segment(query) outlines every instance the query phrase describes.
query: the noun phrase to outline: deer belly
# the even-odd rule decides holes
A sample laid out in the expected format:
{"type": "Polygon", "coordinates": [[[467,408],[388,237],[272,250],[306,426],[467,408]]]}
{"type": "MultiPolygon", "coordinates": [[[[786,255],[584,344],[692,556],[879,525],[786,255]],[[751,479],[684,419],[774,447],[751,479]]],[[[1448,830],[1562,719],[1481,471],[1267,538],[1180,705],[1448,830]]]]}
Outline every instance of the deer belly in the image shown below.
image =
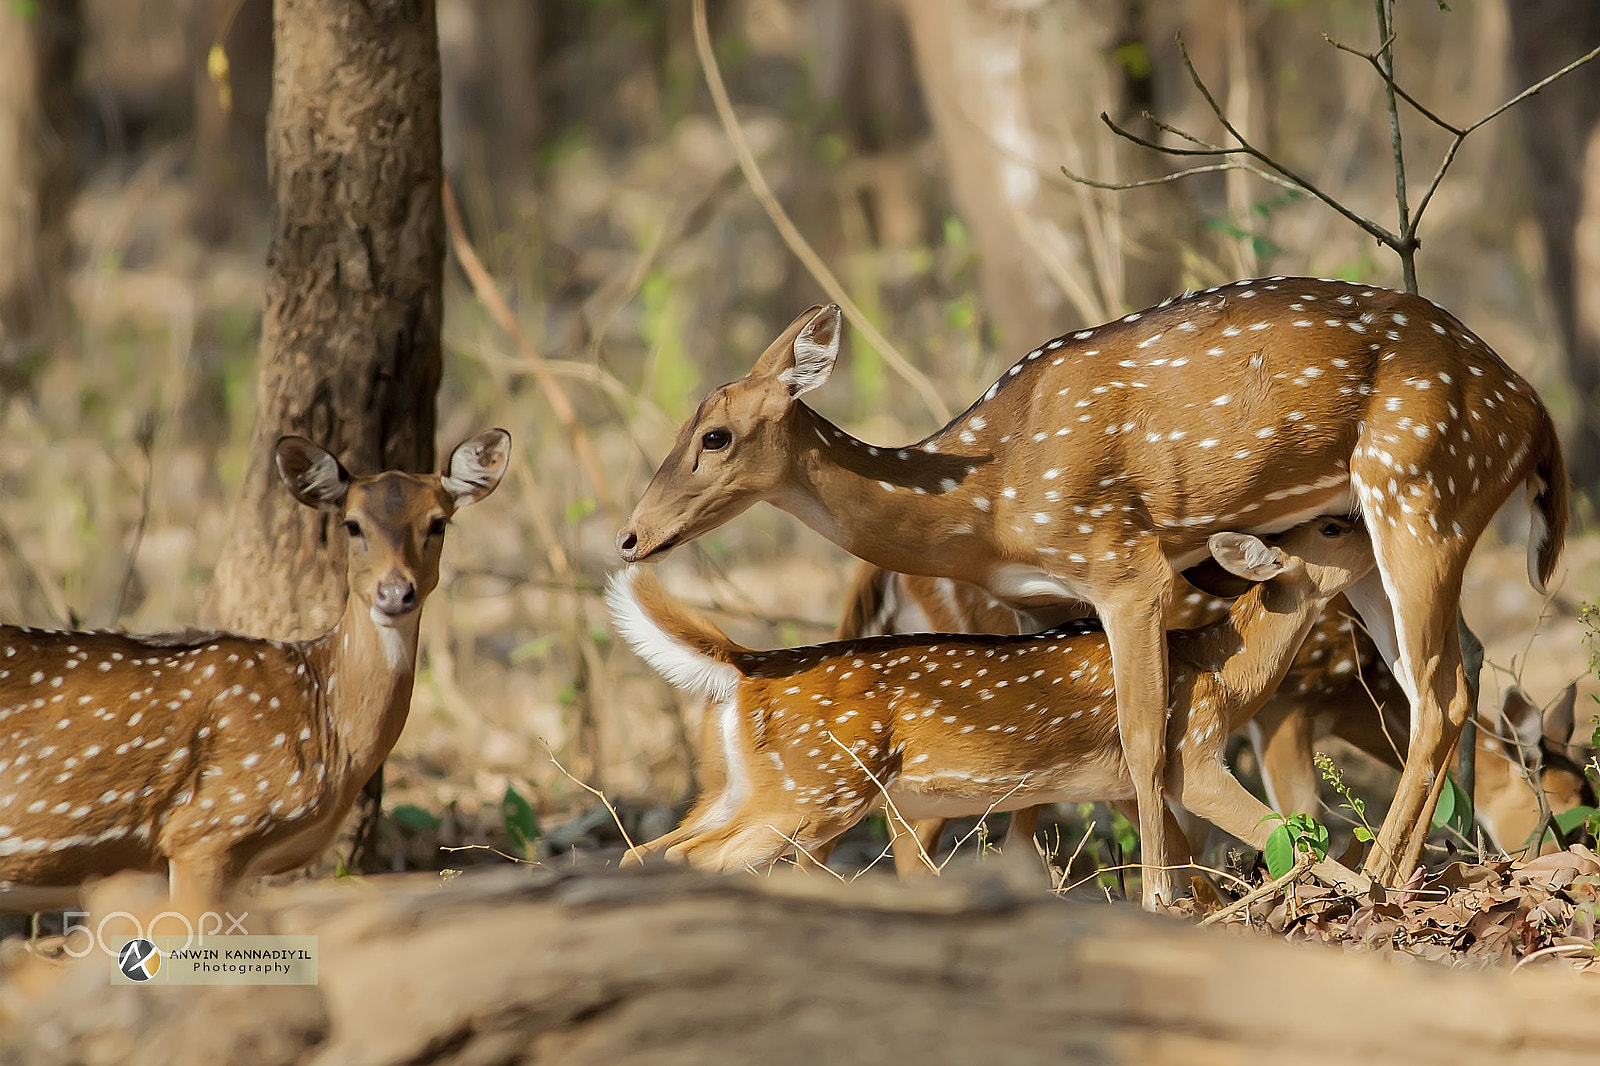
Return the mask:
{"type": "Polygon", "coordinates": [[[0,895],[13,886],[40,888],[77,886],[92,874],[102,874],[111,870],[135,870],[157,872],[165,870],[165,861],[153,847],[147,827],[112,823],[103,811],[93,813],[72,823],[63,818],[37,819],[0,839],[0,895]]]}
{"type": "Polygon", "coordinates": [[[1121,755],[1099,754],[1071,757],[1049,766],[1035,763],[1036,769],[1016,770],[1026,762],[998,768],[941,766],[933,768],[906,766],[886,790],[887,798],[905,819],[964,817],[1015,810],[1045,803],[1109,801],[1131,798],[1135,792],[1121,755]]]}

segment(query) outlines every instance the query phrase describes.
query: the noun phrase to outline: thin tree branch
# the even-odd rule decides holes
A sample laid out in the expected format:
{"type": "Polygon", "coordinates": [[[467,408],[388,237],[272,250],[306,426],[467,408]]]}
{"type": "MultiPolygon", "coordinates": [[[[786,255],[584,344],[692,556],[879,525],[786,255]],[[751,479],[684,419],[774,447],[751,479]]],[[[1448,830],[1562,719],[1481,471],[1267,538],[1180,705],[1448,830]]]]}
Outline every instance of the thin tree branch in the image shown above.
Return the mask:
{"type": "MultiPolygon", "coordinates": [[[[1440,117],[1422,104],[1391,79],[1384,79],[1391,84],[1395,92],[1420,114],[1445,130],[1460,137],[1465,132],[1440,117]]],[[[1377,55],[1364,52],[1343,44],[1324,34],[1324,40],[1337,49],[1366,60],[1382,76],[1383,70],[1377,55]]],[[[1385,46],[1391,45],[1394,38],[1392,30],[1390,36],[1385,42],[1385,46]]]]}
{"type": "Polygon", "coordinates": [[[1225,162],[1194,167],[1160,177],[1130,182],[1103,182],[1078,175],[1061,166],[1061,172],[1072,181],[1093,188],[1114,191],[1124,191],[1170,183],[1193,175],[1234,170],[1242,170],[1285,189],[1300,192],[1301,187],[1286,179],[1243,162],[1230,160],[1225,162]]]}
{"type": "Polygon", "coordinates": [[[802,235],[778,202],[757,163],[735,115],[711,46],[707,24],[705,0],[693,0],[693,25],[696,48],[715,108],[735,151],[741,169],[755,194],[785,242],[828,295],[844,312],[889,365],[914,389],[931,412],[942,422],[949,422],[951,413],[930,380],[907,361],[852,300],[842,285],[802,235]]]}
{"type": "Polygon", "coordinates": [[[1551,83],[1583,65],[1600,56],[1600,46],[1524,90],[1466,128],[1462,134],[1469,134],[1521,101],[1538,92],[1551,83]]]}
{"type": "Polygon", "coordinates": [[[1380,34],[1385,43],[1378,51],[1378,67],[1384,83],[1384,95],[1389,122],[1394,174],[1399,242],[1393,246],[1402,263],[1403,281],[1406,292],[1418,293],[1415,265],[1415,252],[1417,245],[1414,222],[1409,212],[1402,141],[1393,68],[1392,0],[1373,0],[1380,34]]]}
{"type": "MultiPolygon", "coordinates": [[[[1238,133],[1200,77],[1179,34],[1177,42],[1186,68],[1193,82],[1223,127],[1240,145],[1236,148],[1217,146],[1201,149],[1184,149],[1153,142],[1118,127],[1108,116],[1102,115],[1102,119],[1113,132],[1142,146],[1173,156],[1196,156],[1245,154],[1282,175],[1286,179],[1321,201],[1384,245],[1398,250],[1401,238],[1342,204],[1311,181],[1257,149],[1238,133]]],[[[1206,143],[1181,132],[1173,131],[1193,143],[1206,143]]]]}
{"type": "Polygon", "coordinates": [[[604,512],[614,521],[620,521],[620,512],[611,494],[602,464],[565,391],[549,372],[541,355],[528,339],[492,278],[480,260],[466,234],[452,185],[447,179],[442,186],[442,204],[451,245],[478,299],[504,333],[512,340],[523,360],[536,379],[567,437],[577,459],[584,470],[604,512]]]}
{"type": "Polygon", "coordinates": [[[1418,203],[1412,218],[1413,228],[1417,225],[1426,207],[1441,182],[1445,172],[1453,161],[1462,143],[1466,137],[1519,102],[1535,94],[1554,81],[1600,56],[1600,48],[1596,48],[1520,92],[1490,112],[1457,133],[1455,139],[1447,150],[1429,186],[1418,203]]]}

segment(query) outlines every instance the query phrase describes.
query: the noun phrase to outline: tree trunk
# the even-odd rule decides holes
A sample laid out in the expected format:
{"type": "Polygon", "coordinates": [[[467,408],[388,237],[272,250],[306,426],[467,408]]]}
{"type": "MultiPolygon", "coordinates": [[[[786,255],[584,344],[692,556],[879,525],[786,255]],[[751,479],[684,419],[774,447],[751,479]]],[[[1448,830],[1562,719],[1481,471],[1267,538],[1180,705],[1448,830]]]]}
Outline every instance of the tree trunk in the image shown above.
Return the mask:
{"type": "Polygon", "coordinates": [[[242,217],[253,222],[266,198],[265,130],[271,95],[273,55],[273,0],[209,0],[198,6],[189,19],[188,56],[193,89],[193,204],[190,218],[198,235],[221,244],[231,236],[242,217]],[[210,68],[212,46],[219,46],[227,64],[220,83],[210,68]]]}
{"type": "MultiPolygon", "coordinates": [[[[1549,287],[1555,307],[1567,372],[1576,394],[1579,420],[1565,454],[1575,489],[1592,496],[1600,494],[1600,63],[1591,62],[1516,107],[1526,141],[1537,214],[1544,241],[1549,287]]],[[[1600,44],[1600,9],[1589,0],[1521,0],[1508,5],[1513,66],[1518,85],[1533,83],[1600,44]]]]}
{"type": "Polygon", "coordinates": [[[273,94],[266,136],[275,215],[268,259],[257,414],[240,508],[202,611],[209,623],[255,634],[286,637],[315,634],[331,626],[344,605],[343,548],[327,517],[300,506],[283,489],[273,468],[272,447],[282,433],[299,433],[329,448],[355,473],[395,468],[424,472],[433,466],[436,394],[439,381],[443,235],[441,191],[439,60],[433,0],[276,0],[273,94]]]}
{"type": "Polygon", "coordinates": [[[1124,305],[1168,295],[1177,274],[1165,250],[1135,271],[1125,270],[1124,215],[1150,210],[1149,199],[1123,204],[1117,195],[1068,184],[1060,169],[1103,180],[1117,180],[1122,148],[1098,119],[1100,112],[1121,115],[1128,85],[1112,56],[1120,41],[1137,31],[1134,8],[1093,0],[1050,6],[1034,0],[951,0],[945,4],[901,0],[915,51],[919,78],[948,173],[953,205],[972,233],[980,261],[980,286],[986,312],[1005,352],[1017,352],[1074,326],[1102,321],[1121,313],[1124,305]]]}
{"type": "Polygon", "coordinates": [[[46,349],[65,339],[69,307],[66,294],[70,252],[67,216],[76,182],[72,148],[75,135],[77,53],[82,29],[78,0],[53,0],[31,9],[15,3],[0,4],[0,350],[46,349]]]}

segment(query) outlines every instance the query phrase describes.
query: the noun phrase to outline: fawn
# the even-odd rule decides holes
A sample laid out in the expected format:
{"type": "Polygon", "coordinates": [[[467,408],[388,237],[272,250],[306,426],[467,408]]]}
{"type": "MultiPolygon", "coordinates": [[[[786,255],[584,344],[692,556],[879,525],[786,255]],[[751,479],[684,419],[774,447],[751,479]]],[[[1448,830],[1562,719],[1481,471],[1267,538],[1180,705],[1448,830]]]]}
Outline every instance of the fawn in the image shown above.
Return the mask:
{"type": "MultiPolygon", "coordinates": [[[[1271,805],[1282,813],[1317,811],[1317,773],[1313,765],[1313,746],[1319,738],[1332,734],[1395,769],[1401,768],[1408,739],[1407,699],[1367,633],[1351,621],[1352,608],[1342,595],[1334,598],[1307,636],[1280,687],[1246,725],[1271,805]]],[[[1473,801],[1474,816],[1493,846],[1509,854],[1525,847],[1542,814],[1535,781],[1555,814],[1593,801],[1593,792],[1581,768],[1590,756],[1589,742],[1574,729],[1575,686],[1571,686],[1544,712],[1514,686],[1506,691],[1499,712],[1478,711],[1478,768],[1473,801]]],[[[850,590],[836,637],[842,640],[881,634],[931,632],[1019,634],[1023,620],[977,587],[949,579],[904,575],[861,563],[850,590]]],[[[1229,601],[1195,589],[1174,598],[1165,617],[1169,629],[1195,628],[1226,615],[1229,601]]],[[[905,836],[896,836],[895,861],[902,873],[925,870],[921,855],[932,854],[946,822],[935,818],[912,827],[921,850],[913,850],[905,836]]],[[[1006,836],[1007,845],[1031,841],[1040,812],[1033,808],[1014,812],[1006,836]]]]}
{"type": "Polygon", "coordinates": [[[1087,601],[1104,623],[1117,689],[1116,714],[1139,811],[1145,906],[1173,896],[1163,802],[1168,684],[1164,616],[1178,572],[1205,557],[1208,535],[1229,530],[1269,535],[1321,514],[1357,514],[1370,533],[1376,565],[1347,592],[1408,696],[1413,718],[1405,769],[1365,869],[1387,883],[1405,877],[1416,864],[1470,698],[1456,623],[1464,567],[1483,529],[1514,491],[1525,490],[1530,506],[1528,577],[1542,591],[1554,573],[1564,542],[1570,489],[1554,423],[1533,389],[1457,319],[1420,296],[1340,281],[1273,276],[1179,296],[1103,325],[1062,335],[1025,354],[952,422],[920,442],[885,448],[855,439],[801,401],[828,380],[838,358],[843,321],[838,306],[813,307],[796,318],[741,379],[712,390],[689,418],[616,539],[623,560],[641,562],[706,533],[760,500],[785,509],[848,551],[889,570],[969,580],[1013,608],[1048,613],[1071,601],[1087,601]]]}
{"type": "Polygon", "coordinates": [[[510,435],[496,428],[454,448],[440,476],[392,471],[355,478],[328,452],[302,437],[286,436],[275,445],[276,469],[297,501],[331,514],[348,534],[348,599],[340,621],[315,640],[284,642],[225,633],[170,639],[105,632],[56,632],[0,626],[0,856],[0,909],[30,911],[70,905],[85,879],[126,869],[168,872],[171,897],[205,903],[219,898],[244,876],[290,870],[308,863],[330,842],[359,792],[394,746],[406,721],[412,692],[421,606],[437,584],[446,525],[456,511],[491,494],[509,462],[510,435]]]}
{"type": "MultiPolygon", "coordinates": [[[[1063,801],[1134,799],[1135,793],[1121,744],[1108,642],[1103,632],[1048,632],[1031,636],[953,635],[887,636],[765,653],[743,649],[708,621],[666,596],[653,576],[632,567],[613,578],[607,595],[617,630],[668,682],[709,697],[722,750],[722,787],[701,797],[680,828],[640,848],[700,867],[726,869],[769,862],[792,849],[811,855],[886,799],[901,819],[947,818],[1063,801]]],[[[1205,628],[1170,633],[1170,794],[1179,805],[1258,847],[1271,829],[1259,821],[1269,810],[1240,786],[1221,761],[1226,736],[1250,717],[1281,681],[1299,644],[1330,599],[1372,569],[1371,545],[1363,526],[1342,519],[1320,518],[1282,535],[1273,547],[1242,533],[1214,533],[1208,549],[1227,570],[1258,583],[1233,604],[1227,617],[1205,628]]]]}

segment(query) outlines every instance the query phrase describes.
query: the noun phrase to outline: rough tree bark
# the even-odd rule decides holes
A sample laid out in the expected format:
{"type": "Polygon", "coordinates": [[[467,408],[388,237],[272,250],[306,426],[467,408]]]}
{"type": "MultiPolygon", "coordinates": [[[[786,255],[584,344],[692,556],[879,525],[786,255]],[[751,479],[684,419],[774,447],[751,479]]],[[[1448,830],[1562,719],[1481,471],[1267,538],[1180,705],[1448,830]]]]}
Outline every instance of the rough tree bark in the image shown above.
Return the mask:
{"type": "Polygon", "coordinates": [[[274,198],[273,232],[269,249],[257,414],[240,507],[202,610],[207,623],[277,637],[310,635],[329,627],[343,607],[343,550],[327,519],[298,505],[283,491],[272,468],[272,445],[283,433],[298,433],[329,447],[352,471],[431,470],[434,458],[435,406],[439,380],[443,240],[439,114],[440,76],[433,0],[277,0],[273,17],[276,45],[268,137],[269,176],[274,198]]]}
{"type": "MultiPolygon", "coordinates": [[[[1521,104],[1515,110],[1524,132],[1538,218],[1544,241],[1549,285],[1557,315],[1566,369],[1577,395],[1579,420],[1566,452],[1573,485],[1581,492],[1600,496],[1600,64],[1589,63],[1521,104]]],[[[1522,0],[1507,5],[1511,35],[1512,64],[1518,85],[1533,83],[1600,44],[1600,8],[1588,0],[1522,0]]]]}
{"type": "Polygon", "coordinates": [[[79,0],[53,0],[31,8],[15,3],[0,4],[0,346],[9,351],[16,347],[47,348],[65,337],[68,308],[66,285],[70,249],[67,216],[76,182],[72,146],[75,135],[77,53],[82,28],[79,0]]]}

